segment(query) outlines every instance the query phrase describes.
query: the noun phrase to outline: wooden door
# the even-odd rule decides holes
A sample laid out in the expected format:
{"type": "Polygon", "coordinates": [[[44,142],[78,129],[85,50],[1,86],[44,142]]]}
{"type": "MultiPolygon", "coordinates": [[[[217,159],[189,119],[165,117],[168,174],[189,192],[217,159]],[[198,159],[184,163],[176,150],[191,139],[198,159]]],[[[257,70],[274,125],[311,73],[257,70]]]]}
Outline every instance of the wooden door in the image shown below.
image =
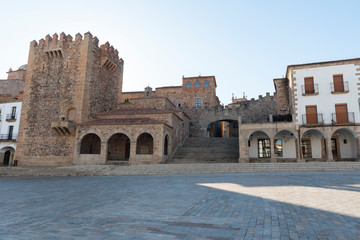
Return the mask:
{"type": "Polygon", "coordinates": [[[306,106],[306,118],[307,124],[314,124],[318,123],[317,114],[317,106],[315,105],[311,105],[313,106],[306,106]]]}
{"type": "Polygon", "coordinates": [[[336,123],[348,123],[348,119],[347,104],[335,104],[336,119],[336,123]]]}
{"type": "Polygon", "coordinates": [[[304,77],[305,89],[305,94],[313,94],[315,92],[314,89],[314,84],[313,77],[306,77],[305,79],[304,77]]]}
{"type": "Polygon", "coordinates": [[[333,75],[334,93],[335,92],[344,92],[344,90],[343,75],[341,74],[339,75],[333,75]]]}

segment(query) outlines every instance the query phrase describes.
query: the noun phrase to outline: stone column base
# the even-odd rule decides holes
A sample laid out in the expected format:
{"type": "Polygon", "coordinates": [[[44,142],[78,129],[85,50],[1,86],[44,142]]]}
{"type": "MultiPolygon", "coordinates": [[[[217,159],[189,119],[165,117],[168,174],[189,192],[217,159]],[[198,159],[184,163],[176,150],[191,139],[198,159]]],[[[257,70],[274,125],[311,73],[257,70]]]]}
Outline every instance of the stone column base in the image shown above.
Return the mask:
{"type": "Polygon", "coordinates": [[[239,158],[238,161],[240,163],[249,163],[249,159],[247,158],[239,158]]]}

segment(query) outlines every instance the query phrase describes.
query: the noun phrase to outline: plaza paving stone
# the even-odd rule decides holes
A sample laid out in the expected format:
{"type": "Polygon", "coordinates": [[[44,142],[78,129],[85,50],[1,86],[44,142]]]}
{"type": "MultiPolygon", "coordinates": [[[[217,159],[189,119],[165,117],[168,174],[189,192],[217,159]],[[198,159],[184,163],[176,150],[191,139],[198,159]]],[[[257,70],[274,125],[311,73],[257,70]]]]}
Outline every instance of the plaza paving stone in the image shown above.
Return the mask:
{"type": "Polygon", "coordinates": [[[360,173],[356,171],[341,171],[335,172],[213,174],[191,175],[114,176],[84,177],[58,177],[0,178],[0,239],[216,239],[360,239],[360,173]]]}

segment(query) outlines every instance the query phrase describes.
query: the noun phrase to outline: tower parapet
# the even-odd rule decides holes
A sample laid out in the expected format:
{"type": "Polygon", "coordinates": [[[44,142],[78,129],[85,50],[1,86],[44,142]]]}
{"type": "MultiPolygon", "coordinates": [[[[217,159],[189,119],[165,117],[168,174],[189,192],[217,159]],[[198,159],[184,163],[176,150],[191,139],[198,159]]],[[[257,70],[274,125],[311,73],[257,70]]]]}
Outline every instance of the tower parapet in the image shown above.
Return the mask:
{"type": "Polygon", "coordinates": [[[73,163],[73,153],[75,144],[77,123],[93,119],[96,113],[108,111],[115,109],[121,98],[123,70],[123,60],[119,58],[117,50],[107,42],[99,47],[99,39],[88,32],[83,35],[79,33],[73,37],[63,32],[59,34],[48,35],[38,41],[31,41],[25,85],[25,93],[22,112],[16,157],[20,165],[67,165],[73,163]]]}

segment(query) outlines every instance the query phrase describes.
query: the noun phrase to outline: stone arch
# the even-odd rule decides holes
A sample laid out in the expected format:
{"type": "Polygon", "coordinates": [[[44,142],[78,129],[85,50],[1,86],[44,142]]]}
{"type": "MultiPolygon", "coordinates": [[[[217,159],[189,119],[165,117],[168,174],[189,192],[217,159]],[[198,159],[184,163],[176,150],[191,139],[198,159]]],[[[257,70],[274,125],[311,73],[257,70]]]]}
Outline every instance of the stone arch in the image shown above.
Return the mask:
{"type": "Polygon", "coordinates": [[[271,147],[269,134],[264,131],[260,130],[256,130],[251,133],[248,137],[249,158],[270,158],[271,156],[271,147]]]}
{"type": "Polygon", "coordinates": [[[147,133],[143,133],[138,136],[136,146],[136,154],[153,154],[154,140],[151,134],[147,133]]]}
{"type": "Polygon", "coordinates": [[[296,159],[297,157],[297,148],[298,150],[297,143],[297,135],[293,131],[286,129],[282,129],[277,132],[274,136],[274,157],[277,158],[289,158],[296,159]]]}
{"type": "Polygon", "coordinates": [[[326,159],[326,138],[327,140],[326,134],[322,131],[318,129],[311,128],[304,132],[301,137],[301,152],[303,157],[306,161],[310,161],[316,159],[326,159]]]}
{"type": "Polygon", "coordinates": [[[358,151],[357,147],[358,148],[357,144],[358,140],[358,136],[356,132],[351,129],[347,128],[339,128],[334,131],[331,136],[331,152],[333,156],[333,159],[339,161],[353,161],[357,159],[358,151]]]}
{"type": "Polygon", "coordinates": [[[108,141],[107,156],[107,160],[128,161],[130,157],[130,139],[126,134],[120,133],[115,133],[110,137],[108,141]]]}
{"type": "Polygon", "coordinates": [[[15,152],[15,149],[13,147],[7,146],[8,147],[3,147],[0,151],[2,153],[2,157],[0,165],[9,166],[13,164],[13,160],[15,152]]]}
{"type": "Polygon", "coordinates": [[[80,146],[80,154],[100,154],[101,150],[101,140],[99,136],[93,133],[88,133],[90,134],[87,134],[82,138],[80,146]]]}
{"type": "Polygon", "coordinates": [[[238,135],[239,131],[239,127],[238,120],[236,119],[220,119],[222,120],[218,120],[211,122],[208,123],[206,128],[208,137],[239,137],[238,135]]]}

